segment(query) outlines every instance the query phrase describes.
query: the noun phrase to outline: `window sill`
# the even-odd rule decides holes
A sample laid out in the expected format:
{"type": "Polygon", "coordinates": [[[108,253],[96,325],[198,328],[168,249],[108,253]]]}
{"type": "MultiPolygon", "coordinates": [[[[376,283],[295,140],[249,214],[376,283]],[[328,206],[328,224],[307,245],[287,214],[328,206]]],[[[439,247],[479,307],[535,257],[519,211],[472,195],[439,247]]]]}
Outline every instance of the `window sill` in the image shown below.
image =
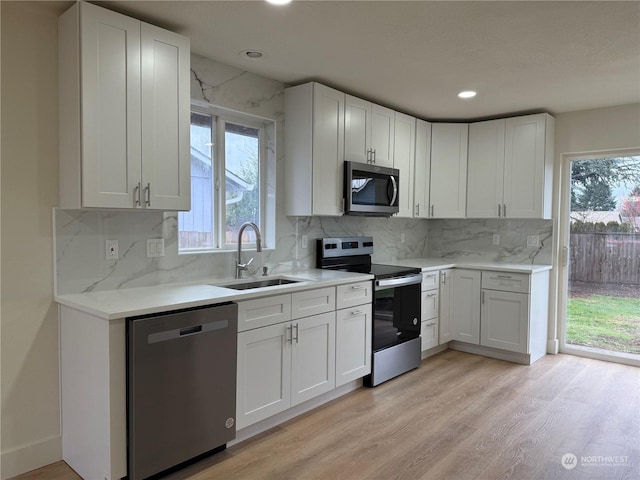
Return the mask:
{"type": "MultiPolygon", "coordinates": [[[[233,248],[229,248],[225,249],[218,248],[206,249],[187,249],[178,251],[178,255],[206,254],[233,254],[237,253],[237,247],[233,248]]],[[[250,252],[258,253],[256,250],[255,246],[250,246],[245,248],[243,245],[242,251],[243,253],[250,252]]],[[[267,247],[263,247],[260,253],[264,252],[268,252],[275,251],[275,248],[267,247]]]]}

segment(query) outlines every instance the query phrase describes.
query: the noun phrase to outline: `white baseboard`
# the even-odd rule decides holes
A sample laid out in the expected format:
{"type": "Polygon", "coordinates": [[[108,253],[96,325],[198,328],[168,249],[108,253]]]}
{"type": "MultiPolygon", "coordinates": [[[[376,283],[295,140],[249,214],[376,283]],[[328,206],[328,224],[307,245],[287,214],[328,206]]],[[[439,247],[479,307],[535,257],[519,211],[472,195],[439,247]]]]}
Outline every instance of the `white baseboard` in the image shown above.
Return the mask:
{"type": "Polygon", "coordinates": [[[62,444],[60,434],[40,441],[18,447],[12,448],[1,453],[0,472],[0,479],[5,480],[61,460],[62,458],[62,444]]]}

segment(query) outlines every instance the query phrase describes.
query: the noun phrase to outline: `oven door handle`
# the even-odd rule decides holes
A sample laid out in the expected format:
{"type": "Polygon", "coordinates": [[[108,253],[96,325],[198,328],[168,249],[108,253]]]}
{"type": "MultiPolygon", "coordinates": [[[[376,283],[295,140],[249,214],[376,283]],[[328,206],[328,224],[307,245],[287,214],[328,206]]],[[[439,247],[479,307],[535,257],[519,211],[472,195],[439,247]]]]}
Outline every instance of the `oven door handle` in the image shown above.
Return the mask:
{"type": "Polygon", "coordinates": [[[400,277],[396,278],[377,280],[376,283],[376,288],[397,287],[416,284],[420,284],[422,281],[422,275],[421,274],[417,275],[413,275],[400,277]]]}

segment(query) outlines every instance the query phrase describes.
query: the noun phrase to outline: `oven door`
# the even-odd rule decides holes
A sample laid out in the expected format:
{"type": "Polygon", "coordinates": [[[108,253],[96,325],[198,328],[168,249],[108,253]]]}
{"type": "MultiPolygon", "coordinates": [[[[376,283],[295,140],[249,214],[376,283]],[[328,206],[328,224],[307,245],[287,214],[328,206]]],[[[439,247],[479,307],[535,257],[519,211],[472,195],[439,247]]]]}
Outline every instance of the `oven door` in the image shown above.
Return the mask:
{"type": "Polygon", "coordinates": [[[389,216],[399,211],[399,171],[395,169],[346,161],[345,166],[345,183],[344,187],[345,207],[345,213],[355,215],[370,215],[389,216]]]}
{"type": "Polygon", "coordinates": [[[421,275],[411,275],[405,277],[377,280],[375,284],[374,307],[374,318],[372,346],[374,352],[420,337],[421,289],[421,275]]]}

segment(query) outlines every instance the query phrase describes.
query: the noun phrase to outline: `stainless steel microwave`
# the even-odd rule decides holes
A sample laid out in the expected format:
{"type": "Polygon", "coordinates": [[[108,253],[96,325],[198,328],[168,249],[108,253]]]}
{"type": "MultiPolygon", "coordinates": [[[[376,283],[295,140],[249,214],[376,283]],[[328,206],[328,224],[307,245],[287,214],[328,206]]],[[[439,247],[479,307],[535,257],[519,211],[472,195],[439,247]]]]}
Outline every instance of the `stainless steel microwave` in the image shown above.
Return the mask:
{"type": "Polygon", "coordinates": [[[345,214],[352,215],[379,216],[390,216],[399,212],[399,170],[391,168],[349,161],[345,161],[344,188],[345,214]]]}

